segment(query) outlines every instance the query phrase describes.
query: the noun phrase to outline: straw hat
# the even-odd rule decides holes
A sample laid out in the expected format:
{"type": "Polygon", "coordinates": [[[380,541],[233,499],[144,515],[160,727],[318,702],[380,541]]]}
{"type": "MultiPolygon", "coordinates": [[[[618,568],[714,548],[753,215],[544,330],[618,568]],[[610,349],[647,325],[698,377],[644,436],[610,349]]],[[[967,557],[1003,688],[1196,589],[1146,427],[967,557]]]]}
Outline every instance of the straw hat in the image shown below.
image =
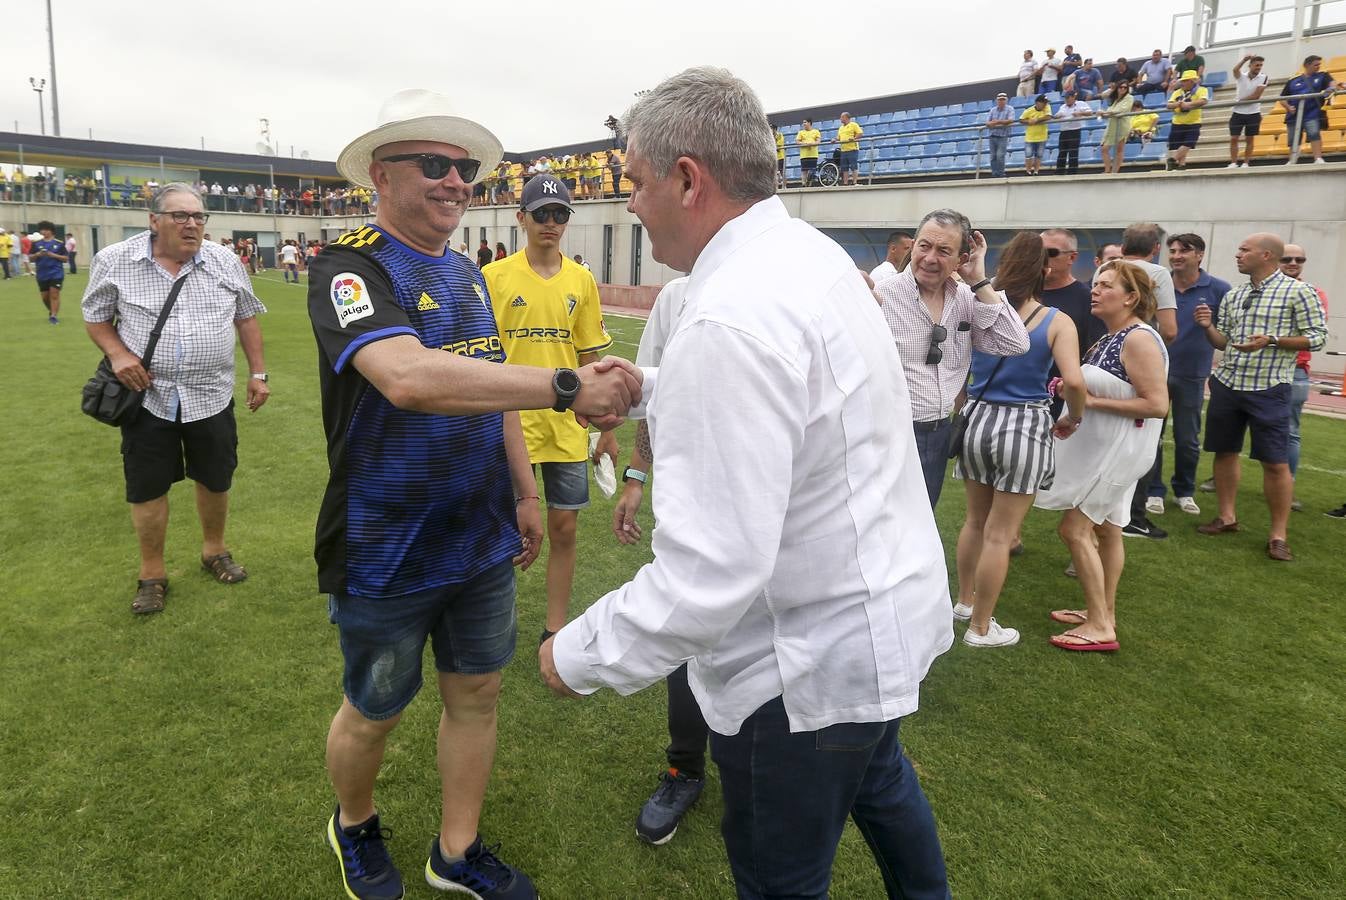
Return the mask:
{"type": "Polygon", "coordinates": [[[461,147],[481,163],[477,180],[492,172],[503,157],[503,148],[498,138],[481,124],[455,115],[449,98],[433,91],[414,89],[399,92],[386,101],[380,110],[377,127],[357,137],[346,146],[338,157],[337,166],[339,172],[350,183],[365,187],[373,187],[368,171],[374,153],[379,147],[396,142],[416,140],[439,142],[461,147]]]}

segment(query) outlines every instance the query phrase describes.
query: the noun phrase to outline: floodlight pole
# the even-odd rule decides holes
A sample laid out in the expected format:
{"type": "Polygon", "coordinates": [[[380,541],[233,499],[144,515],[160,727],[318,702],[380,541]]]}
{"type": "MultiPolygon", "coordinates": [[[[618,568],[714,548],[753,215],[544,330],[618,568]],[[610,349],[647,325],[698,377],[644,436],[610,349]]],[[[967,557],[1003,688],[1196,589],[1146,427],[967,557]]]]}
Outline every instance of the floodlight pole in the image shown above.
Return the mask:
{"type": "Polygon", "coordinates": [[[54,44],[54,27],[51,0],[46,0],[49,47],[49,57],[53,110],[53,134],[59,137],[61,133],[59,118],[59,104],[57,86],[54,44]]]}
{"type": "Polygon", "coordinates": [[[42,96],[46,83],[46,79],[38,79],[31,76],[29,79],[31,87],[38,95],[40,126],[40,134],[45,136],[45,114],[42,96]]]}

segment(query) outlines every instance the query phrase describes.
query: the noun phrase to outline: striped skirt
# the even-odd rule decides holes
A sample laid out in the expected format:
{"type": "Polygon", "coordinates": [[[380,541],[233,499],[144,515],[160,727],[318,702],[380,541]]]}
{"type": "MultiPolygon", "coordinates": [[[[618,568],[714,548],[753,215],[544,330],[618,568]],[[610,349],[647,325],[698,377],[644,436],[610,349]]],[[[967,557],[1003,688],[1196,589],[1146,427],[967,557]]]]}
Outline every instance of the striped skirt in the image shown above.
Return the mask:
{"type": "Polygon", "coordinates": [[[1054,462],[1051,413],[1045,401],[1042,406],[1006,405],[985,402],[972,402],[962,451],[955,466],[954,477],[989,485],[1001,492],[1031,495],[1052,485],[1054,462]]]}

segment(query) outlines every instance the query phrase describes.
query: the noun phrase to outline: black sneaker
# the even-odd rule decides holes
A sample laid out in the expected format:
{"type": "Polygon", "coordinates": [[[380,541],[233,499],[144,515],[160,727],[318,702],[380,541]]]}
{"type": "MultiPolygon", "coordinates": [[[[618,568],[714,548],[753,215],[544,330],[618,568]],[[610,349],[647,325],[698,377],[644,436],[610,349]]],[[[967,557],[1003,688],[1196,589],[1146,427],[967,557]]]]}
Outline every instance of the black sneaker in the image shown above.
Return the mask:
{"type": "Polygon", "coordinates": [[[479,836],[466,851],[463,860],[453,863],[446,862],[442,854],[437,834],[431,844],[424,875],[428,884],[437,889],[467,895],[478,900],[537,900],[537,891],[528,876],[504,863],[494,855],[500,845],[484,846],[479,836]]]}
{"type": "Polygon", "coordinates": [[[1124,537],[1140,537],[1155,540],[1160,540],[1168,538],[1168,533],[1153,523],[1145,517],[1133,520],[1121,530],[1124,537]]]}
{"type": "Polygon", "coordinates": [[[662,773],[659,786],[642,807],[636,822],[636,834],[640,840],[656,846],[665,844],[672,839],[682,818],[696,802],[704,787],[704,778],[692,778],[673,768],[662,773]]]}
{"type": "Polygon", "coordinates": [[[1326,512],[1325,516],[1337,519],[1346,519],[1346,504],[1343,504],[1342,506],[1330,511],[1326,512]]]}
{"type": "Polygon", "coordinates": [[[326,839],[340,860],[344,887],[347,895],[354,900],[397,900],[405,895],[401,876],[388,855],[384,841],[391,837],[391,831],[380,827],[377,814],[358,825],[344,828],[339,825],[339,807],[329,820],[326,839]]]}

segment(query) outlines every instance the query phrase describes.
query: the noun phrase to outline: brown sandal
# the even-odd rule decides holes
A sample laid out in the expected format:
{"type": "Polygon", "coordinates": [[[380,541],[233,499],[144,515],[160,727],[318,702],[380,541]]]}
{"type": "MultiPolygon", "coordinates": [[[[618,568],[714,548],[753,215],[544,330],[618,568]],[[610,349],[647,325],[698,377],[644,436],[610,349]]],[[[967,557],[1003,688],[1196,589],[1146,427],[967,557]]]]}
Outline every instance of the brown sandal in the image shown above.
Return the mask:
{"type": "Polygon", "coordinates": [[[201,561],[203,569],[210,573],[218,582],[226,584],[234,584],[244,581],[248,574],[245,569],[234,561],[229,551],[208,558],[203,557],[201,561]]]}
{"type": "Polygon", "coordinates": [[[137,580],[137,592],[132,604],[132,613],[142,615],[164,611],[168,582],[167,578],[137,580]]]}

